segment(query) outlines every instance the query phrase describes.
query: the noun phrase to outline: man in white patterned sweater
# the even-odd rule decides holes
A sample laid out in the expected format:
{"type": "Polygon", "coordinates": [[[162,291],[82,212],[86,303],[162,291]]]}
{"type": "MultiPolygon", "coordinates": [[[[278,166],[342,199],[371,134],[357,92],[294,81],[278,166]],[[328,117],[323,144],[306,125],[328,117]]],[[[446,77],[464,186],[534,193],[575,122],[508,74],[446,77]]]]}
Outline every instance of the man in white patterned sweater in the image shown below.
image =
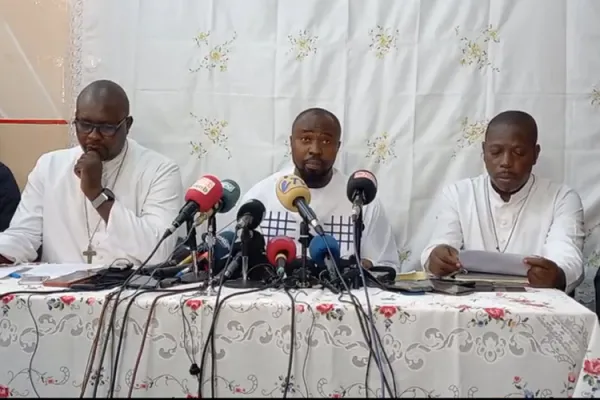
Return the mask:
{"type": "MultiPolygon", "coordinates": [[[[264,179],[251,188],[241,199],[240,205],[251,199],[258,199],[265,205],[266,215],[259,228],[266,239],[276,236],[287,236],[298,239],[300,218],[298,214],[288,212],[281,204],[276,195],[276,183],[282,175],[295,174],[304,180],[311,192],[311,207],[323,225],[324,230],[339,242],[341,256],[346,258],[353,254],[351,211],[352,205],[346,197],[346,188],[348,177],[333,167],[341,142],[341,126],[336,116],[327,110],[315,108],[304,111],[297,116],[292,126],[292,133],[290,139],[294,166],[290,166],[264,179]]],[[[399,270],[399,259],[395,238],[382,206],[377,198],[364,208],[364,229],[361,250],[363,265],[367,268],[374,266],[388,266],[399,270]]],[[[299,253],[300,245],[296,239],[299,253]]]]}
{"type": "MultiPolygon", "coordinates": [[[[78,96],[74,123],[80,147],[55,151],[42,155],[30,175],[20,203],[8,229],[0,234],[0,263],[33,262],[42,243],[41,261],[51,263],[73,263],[108,264],[119,258],[138,265],[148,257],[166,229],[177,215],[182,203],[183,190],[179,168],[171,160],[128,139],[128,133],[134,119],[129,115],[129,101],[123,89],[114,82],[101,80],[90,83],[78,96]]],[[[155,262],[165,260],[175,246],[176,234],[163,243],[153,258],[155,262]]]]}
{"type": "Polygon", "coordinates": [[[487,173],[475,178],[462,180],[445,188],[436,203],[438,210],[434,230],[429,244],[421,254],[422,265],[433,275],[444,276],[457,271],[461,267],[458,257],[459,250],[479,250],[511,253],[524,255],[523,268],[527,268],[527,278],[533,287],[555,288],[571,292],[583,279],[583,209],[580,197],[575,191],[564,185],[554,183],[531,173],[540,153],[540,147],[537,143],[537,123],[529,114],[519,111],[506,111],[493,118],[487,128],[483,145],[483,154],[487,173]]]}

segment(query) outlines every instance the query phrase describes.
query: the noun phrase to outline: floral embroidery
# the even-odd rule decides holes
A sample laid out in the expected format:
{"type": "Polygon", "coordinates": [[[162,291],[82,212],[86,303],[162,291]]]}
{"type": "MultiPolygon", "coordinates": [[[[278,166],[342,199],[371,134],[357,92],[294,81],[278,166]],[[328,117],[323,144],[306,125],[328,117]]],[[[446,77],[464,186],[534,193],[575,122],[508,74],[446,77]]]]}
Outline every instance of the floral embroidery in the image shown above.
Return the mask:
{"type": "MultiPolygon", "coordinates": [[[[466,66],[475,65],[480,71],[487,67],[491,68],[493,71],[497,72],[500,70],[492,64],[489,59],[489,54],[487,50],[490,43],[500,43],[498,31],[491,25],[484,30],[474,39],[470,39],[464,36],[460,38],[461,46],[461,57],[459,61],[461,65],[466,66]]],[[[460,36],[460,28],[458,25],[455,29],[456,36],[460,36]]]]}
{"type": "Polygon", "coordinates": [[[600,358],[596,358],[592,359],[587,359],[584,361],[583,370],[584,373],[583,380],[591,389],[592,394],[600,390],[600,358]]]}
{"type": "Polygon", "coordinates": [[[528,317],[522,318],[520,316],[511,314],[510,311],[500,308],[493,307],[489,308],[484,308],[475,313],[475,315],[468,324],[469,327],[484,327],[488,325],[493,321],[501,325],[501,329],[507,327],[512,330],[518,326],[526,324],[529,319],[528,317]]]}
{"type": "Polygon", "coordinates": [[[600,104],[600,89],[598,88],[593,88],[591,95],[591,105],[594,106],[599,106],[600,104]]]}
{"type": "Polygon", "coordinates": [[[389,331],[391,326],[393,323],[393,317],[398,320],[403,324],[408,321],[413,322],[416,318],[412,315],[402,309],[401,307],[393,305],[383,305],[379,306],[376,306],[375,309],[376,316],[384,316],[384,324],[386,328],[386,331],[389,331]]]}
{"type": "Polygon", "coordinates": [[[392,159],[396,158],[396,155],[394,149],[396,142],[395,140],[391,138],[388,132],[383,132],[382,134],[374,138],[373,140],[369,139],[367,141],[367,152],[366,157],[374,160],[376,164],[384,163],[392,159]]]}
{"type": "Polygon", "coordinates": [[[529,389],[527,387],[527,383],[523,381],[521,377],[517,376],[516,375],[513,379],[513,385],[516,389],[520,391],[524,398],[532,398],[539,397],[540,391],[541,390],[536,390],[535,393],[529,389]]]}
{"type": "MultiPolygon", "coordinates": [[[[228,137],[224,129],[230,124],[226,120],[222,120],[205,118],[201,118],[190,112],[190,116],[200,125],[205,138],[212,144],[217,146],[222,149],[227,153],[229,160],[231,157],[231,153],[228,147],[228,137]]],[[[196,154],[199,159],[209,151],[204,143],[200,142],[195,142],[191,141],[190,144],[192,148],[191,154],[196,154]]]]}
{"type": "Polygon", "coordinates": [[[9,387],[2,385],[0,385],[0,398],[9,398],[11,395],[11,391],[9,387]]]}
{"type": "MultiPolygon", "coordinates": [[[[84,298],[82,297],[77,301],[76,297],[71,295],[62,295],[64,296],[50,298],[47,302],[48,309],[51,310],[55,309],[61,311],[65,309],[65,307],[75,310],[79,309],[79,303],[84,302],[84,298]]],[[[89,304],[87,303],[89,299],[86,299],[84,303],[89,304]]]]}
{"type": "MultiPolygon", "coordinates": [[[[231,46],[237,38],[237,33],[234,32],[232,38],[209,49],[207,54],[205,54],[197,67],[189,69],[193,74],[201,69],[205,69],[210,71],[216,68],[221,72],[227,71],[229,59],[229,55],[231,51],[231,46]]],[[[211,32],[201,32],[193,38],[193,40],[198,48],[202,48],[209,44],[208,40],[210,36],[211,32]]]]}
{"type": "Polygon", "coordinates": [[[397,29],[384,28],[383,26],[378,25],[376,28],[369,31],[369,35],[371,38],[370,50],[374,51],[375,55],[378,59],[382,59],[389,53],[393,50],[397,48],[397,41],[399,34],[399,30],[397,29]]]}
{"type": "Polygon", "coordinates": [[[334,304],[328,303],[324,303],[316,306],[316,309],[320,314],[325,316],[327,320],[336,320],[341,321],[345,313],[342,308],[335,308],[334,304]]]}
{"type": "Polygon", "coordinates": [[[16,299],[16,303],[12,303],[17,306],[16,307],[20,308],[26,305],[26,300],[20,297],[17,297],[13,294],[7,294],[7,295],[0,297],[0,306],[2,310],[2,314],[3,316],[7,316],[11,308],[11,302],[16,299]]]}
{"type": "Polygon", "coordinates": [[[302,30],[296,35],[289,35],[288,39],[292,47],[288,52],[293,52],[297,61],[302,61],[311,54],[316,54],[317,50],[316,44],[318,40],[318,36],[313,36],[307,30],[302,30]]]}
{"type": "Polygon", "coordinates": [[[199,309],[203,308],[208,312],[212,312],[212,306],[211,306],[200,299],[189,299],[184,302],[186,307],[190,309],[190,317],[193,323],[197,318],[199,314],[199,309]]]}

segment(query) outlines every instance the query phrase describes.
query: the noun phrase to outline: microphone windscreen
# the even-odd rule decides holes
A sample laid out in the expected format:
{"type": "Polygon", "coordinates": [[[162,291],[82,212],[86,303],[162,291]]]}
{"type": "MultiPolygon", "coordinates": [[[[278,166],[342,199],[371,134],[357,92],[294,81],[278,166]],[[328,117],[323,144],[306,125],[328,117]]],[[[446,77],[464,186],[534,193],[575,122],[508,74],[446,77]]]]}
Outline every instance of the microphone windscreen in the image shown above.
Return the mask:
{"type": "Polygon", "coordinates": [[[309,249],[310,258],[317,264],[324,264],[325,258],[329,256],[329,251],[330,251],[334,261],[338,264],[340,257],[340,249],[338,241],[332,236],[327,234],[322,236],[315,236],[311,241],[309,245],[309,249]]]}
{"type": "Polygon", "coordinates": [[[252,217],[252,222],[246,227],[250,230],[253,230],[257,228],[263,220],[266,210],[264,204],[260,201],[255,199],[251,199],[240,207],[237,214],[237,218],[238,220],[244,216],[248,215],[252,217]]]}
{"type": "Polygon", "coordinates": [[[277,256],[281,254],[285,255],[287,259],[287,263],[296,258],[296,245],[293,238],[282,236],[271,238],[267,244],[266,249],[266,253],[269,263],[273,265],[277,265],[277,256]]]}
{"type": "Polygon", "coordinates": [[[352,202],[358,191],[364,195],[364,205],[371,203],[375,199],[377,192],[377,179],[372,173],[366,170],[358,170],[351,175],[347,184],[347,197],[352,202]]]}
{"type": "Polygon", "coordinates": [[[199,208],[198,212],[207,212],[217,204],[223,195],[223,187],[219,179],[211,175],[205,175],[193,184],[187,191],[185,195],[185,202],[191,201],[197,204],[199,208]]]}
{"type": "Polygon", "coordinates": [[[278,199],[285,209],[298,214],[298,209],[294,203],[296,199],[303,198],[307,205],[310,204],[311,198],[310,191],[305,182],[299,177],[295,175],[285,175],[279,179],[276,185],[276,194],[278,199]]]}
{"type": "Polygon", "coordinates": [[[241,191],[239,186],[234,180],[226,179],[221,181],[223,189],[223,194],[221,198],[221,207],[219,211],[221,213],[226,213],[233,209],[237,203],[241,195],[241,191]]]}

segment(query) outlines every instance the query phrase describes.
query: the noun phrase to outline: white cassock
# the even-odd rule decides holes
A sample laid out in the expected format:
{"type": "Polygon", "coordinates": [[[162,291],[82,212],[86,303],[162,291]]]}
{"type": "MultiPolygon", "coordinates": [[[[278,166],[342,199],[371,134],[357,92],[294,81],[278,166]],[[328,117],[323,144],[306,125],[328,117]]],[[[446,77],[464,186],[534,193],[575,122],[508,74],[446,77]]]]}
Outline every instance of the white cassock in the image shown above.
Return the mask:
{"type": "MultiPolygon", "coordinates": [[[[348,178],[334,168],[332,180],[324,188],[310,189],[311,195],[310,206],[316,214],[326,233],[331,235],[339,242],[341,257],[346,258],[354,254],[353,235],[353,224],[351,218],[352,203],[346,198],[346,187],[348,178]]],[[[266,240],[278,236],[286,236],[296,239],[297,253],[300,256],[301,246],[298,241],[299,233],[299,225],[302,220],[299,214],[288,212],[281,204],[276,195],[276,183],[281,176],[294,173],[294,167],[288,167],[261,181],[251,188],[243,197],[238,204],[242,205],[251,199],[261,200],[266,209],[266,214],[260,226],[260,230],[266,240]]],[[[370,260],[375,266],[388,266],[399,270],[399,257],[394,235],[379,200],[375,199],[372,203],[363,208],[363,220],[365,228],[362,235],[361,258],[370,260]]],[[[311,228],[311,234],[316,234],[311,228]]]]}
{"type": "MultiPolygon", "coordinates": [[[[78,147],[50,152],[41,156],[29,176],[21,201],[8,229],[0,234],[0,254],[17,262],[30,262],[36,259],[38,249],[43,243],[42,262],[53,263],[84,263],[88,260],[83,254],[89,243],[89,237],[98,225],[97,231],[93,236],[91,247],[98,254],[93,257],[93,264],[108,264],[117,259],[126,259],[138,265],[148,257],[166,229],[177,215],[183,201],[182,181],[178,166],[168,158],[129,139],[127,151],[123,150],[116,158],[103,163],[102,184],[116,195],[107,223],[104,222],[80,189],[80,180],[73,171],[75,164],[82,154],[82,149],[78,147]],[[87,202],[88,224],[84,206],[87,202]],[[88,235],[87,223],[90,231],[88,235]]],[[[151,261],[159,262],[166,259],[175,247],[176,234],[163,243],[151,261]]]]}
{"type": "Polygon", "coordinates": [[[437,245],[446,244],[458,249],[492,251],[498,251],[526,256],[540,256],[555,262],[565,273],[568,294],[581,282],[583,275],[583,259],[582,252],[584,236],[582,201],[577,193],[566,186],[532,175],[524,187],[505,203],[492,187],[488,175],[484,174],[475,178],[462,180],[445,188],[435,203],[437,214],[431,239],[421,255],[421,263],[426,268],[430,253],[437,245]]]}

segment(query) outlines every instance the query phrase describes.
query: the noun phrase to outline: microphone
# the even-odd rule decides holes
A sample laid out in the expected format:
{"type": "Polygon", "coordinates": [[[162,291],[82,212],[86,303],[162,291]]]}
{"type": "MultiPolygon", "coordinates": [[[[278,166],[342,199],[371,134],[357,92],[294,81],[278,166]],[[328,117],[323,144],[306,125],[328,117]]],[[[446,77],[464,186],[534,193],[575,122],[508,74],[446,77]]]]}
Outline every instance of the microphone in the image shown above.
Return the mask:
{"type": "MultiPolygon", "coordinates": [[[[235,233],[232,231],[226,231],[221,233],[216,236],[215,246],[213,246],[214,256],[216,260],[226,257],[230,252],[236,237],[235,233]]],[[[199,258],[205,258],[209,249],[209,245],[207,243],[203,243],[198,247],[197,252],[200,253],[199,258]]],[[[191,262],[193,258],[191,254],[178,264],[187,264],[191,262]]]]}
{"type": "MultiPolygon", "coordinates": [[[[265,240],[262,234],[256,231],[252,231],[252,234],[247,245],[249,250],[248,253],[249,261],[255,255],[264,253],[265,245],[265,240]]],[[[228,265],[224,272],[224,276],[225,280],[230,279],[240,266],[242,261],[242,251],[241,246],[232,258],[231,262],[228,265]]],[[[233,246],[237,247],[238,243],[233,246]]]]}
{"type": "Polygon", "coordinates": [[[181,209],[178,215],[173,222],[163,235],[163,239],[169,236],[173,233],[186,221],[192,219],[197,212],[207,212],[217,204],[223,195],[223,187],[218,178],[212,175],[205,175],[197,181],[188,189],[185,195],[186,204],[181,209]]]}
{"type": "Polygon", "coordinates": [[[313,210],[309,206],[311,199],[310,190],[302,179],[294,175],[285,175],[278,180],[276,187],[276,195],[283,207],[292,212],[299,213],[306,223],[312,226],[318,235],[324,235],[325,233],[313,210]]]}
{"type": "Polygon", "coordinates": [[[240,207],[237,214],[237,219],[236,230],[243,229],[253,230],[257,228],[263,220],[266,210],[264,204],[258,200],[254,199],[251,199],[240,207]]]}
{"type": "Polygon", "coordinates": [[[228,179],[221,181],[223,189],[223,193],[220,199],[215,206],[208,211],[200,214],[198,216],[195,220],[194,225],[198,226],[202,224],[216,213],[227,213],[235,206],[240,197],[241,192],[239,185],[235,181],[228,179]]]}
{"type": "Polygon", "coordinates": [[[363,206],[370,204],[375,199],[377,192],[377,179],[372,173],[366,170],[358,170],[352,174],[347,183],[347,197],[352,203],[352,219],[355,220],[360,215],[363,206]]]}
{"type": "Polygon", "coordinates": [[[329,273],[331,279],[337,278],[336,268],[335,264],[339,265],[340,259],[340,249],[338,241],[331,235],[326,234],[322,236],[317,236],[312,239],[309,245],[309,253],[312,260],[318,265],[325,265],[329,273]],[[333,259],[330,257],[333,256],[333,259]]]}
{"type": "Polygon", "coordinates": [[[296,244],[292,238],[283,236],[279,236],[270,239],[266,247],[266,253],[269,263],[276,267],[277,275],[281,277],[285,277],[285,267],[296,259],[296,244]]]}

